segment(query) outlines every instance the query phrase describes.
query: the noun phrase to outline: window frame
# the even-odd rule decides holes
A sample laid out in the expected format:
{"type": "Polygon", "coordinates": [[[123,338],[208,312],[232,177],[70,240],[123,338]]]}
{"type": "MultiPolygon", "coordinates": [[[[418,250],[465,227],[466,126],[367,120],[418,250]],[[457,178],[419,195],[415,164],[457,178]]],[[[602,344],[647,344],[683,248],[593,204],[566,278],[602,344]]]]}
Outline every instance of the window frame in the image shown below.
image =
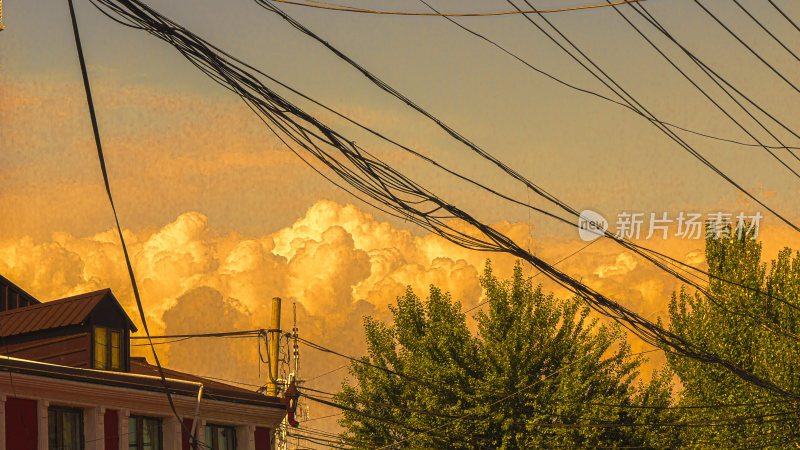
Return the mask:
{"type": "Polygon", "coordinates": [[[128,417],[129,422],[128,439],[128,450],[135,450],[131,448],[130,439],[131,432],[130,427],[130,420],[134,420],[136,423],[136,450],[144,450],[143,434],[144,426],[143,427],[144,421],[155,421],[157,424],[157,433],[158,437],[157,442],[158,443],[157,450],[163,450],[163,419],[159,417],[146,416],[133,414],[128,417]]]}
{"type": "Polygon", "coordinates": [[[115,371],[125,371],[125,361],[124,330],[109,327],[99,326],[94,326],[92,336],[92,369],[115,371]],[[117,338],[118,346],[114,347],[114,341],[115,337],[117,338]],[[103,336],[103,343],[100,345],[100,336],[103,336]],[[117,359],[113,357],[116,349],[117,359]],[[102,362],[98,357],[103,356],[102,362]],[[102,353],[98,352],[102,346],[102,353]]]}
{"type": "Polygon", "coordinates": [[[214,424],[205,424],[205,432],[206,436],[203,436],[207,439],[209,435],[209,431],[210,429],[211,442],[204,442],[209,446],[211,450],[219,450],[218,432],[221,430],[229,430],[231,433],[227,450],[236,450],[238,445],[236,428],[234,425],[214,424]]]}
{"type": "Polygon", "coordinates": [[[53,405],[48,407],[48,449],[55,450],[63,450],[65,447],[63,440],[63,420],[65,414],[73,414],[78,418],[77,429],[78,433],[76,437],[77,441],[75,445],[76,450],[85,450],[84,424],[83,409],[72,407],[53,405]]]}
{"type": "Polygon", "coordinates": [[[114,370],[118,371],[123,370],[123,357],[122,359],[123,352],[122,348],[123,334],[122,330],[109,328],[108,335],[108,357],[110,370],[114,370]],[[114,358],[115,348],[116,350],[116,358],[114,358]],[[116,347],[114,346],[115,342],[115,336],[116,338],[116,347]]]}

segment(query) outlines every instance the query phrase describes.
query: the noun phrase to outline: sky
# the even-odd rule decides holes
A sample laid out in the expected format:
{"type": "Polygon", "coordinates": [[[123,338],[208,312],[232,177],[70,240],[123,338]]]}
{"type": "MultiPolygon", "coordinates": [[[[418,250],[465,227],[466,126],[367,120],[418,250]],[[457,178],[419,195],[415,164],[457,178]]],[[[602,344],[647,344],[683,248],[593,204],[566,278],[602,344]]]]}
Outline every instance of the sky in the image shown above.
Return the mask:
{"type": "MultiPolygon", "coordinates": [[[[269,299],[277,295],[297,304],[301,332],[309,339],[334,348],[363,352],[362,316],[388,317],[388,305],[409,286],[421,293],[432,283],[449,291],[468,308],[480,303],[479,274],[490,256],[499,275],[509,276],[513,258],[466,251],[372,208],[332,186],[282,146],[242,102],[194,68],[171,47],[140,31],[127,29],[109,20],[87,1],[75,2],[112,188],[153,332],[184,333],[267,327],[269,299]]],[[[576,209],[598,211],[614,227],[621,212],[666,215],[721,212],[763,216],[759,234],[768,261],[784,246],[800,248],[799,234],[731,186],[638,115],[622,107],[559,84],[440,17],[376,16],[280,5],[282,9],[483,148],[576,209]]],[[[97,160],[66,3],[4,1],[4,29],[0,38],[0,273],[44,301],[110,286],[133,317],[133,299],[97,160]]],[[[319,45],[252,1],[152,0],[147,4],[208,40],[298,90],[503,193],[536,206],[547,206],[536,195],[454,141],[429,121],[380,90],[319,45]]],[[[716,137],[753,142],[643,40],[613,9],[604,8],[547,15],[556,26],[659,119],[716,137]]],[[[501,230],[551,263],[585,246],[575,228],[485,194],[355,130],[341,120],[295,97],[288,97],[436,193],[501,230]]],[[[800,94],[768,69],[692,1],[647,0],[646,7],[682,44],[790,129],[800,129],[800,94]]],[[[563,270],[647,317],[663,317],[670,294],[680,286],[634,255],[603,240],[558,265],[563,270]]],[[[796,177],[764,150],[680,133],[708,160],[763,202],[795,223],[800,222],[800,186],[796,177]]],[[[613,95],[519,15],[455,19],[499,43],[540,70],[583,88],[613,95]]],[[[191,343],[161,347],[168,365],[223,378],[259,383],[256,344],[235,342],[191,343]],[[236,359],[221,365],[222,355],[236,359]]],[[[708,7],[795,85],[800,84],[797,61],[733,4],[707,1],[708,7]]],[[[727,110],[753,130],[758,128],[689,59],[626,8],[620,9],[727,110]]],[[[692,264],[703,265],[703,240],[678,238],[674,222],[667,239],[641,236],[638,242],[692,264]]],[[[800,53],[797,31],[765,2],[744,1],[739,2],[796,53],[800,53]]],[[[436,1],[435,8],[453,12],[508,11],[507,2],[436,1]]],[[[341,366],[344,362],[309,351],[303,357],[303,371],[311,377],[341,366]]],[[[420,2],[370,1],[374,9],[426,11],[420,2]]],[[[315,380],[317,388],[336,390],[345,370],[315,380]]],[[[769,121],[769,129],[788,145],[800,146],[800,140],[769,121]]],[[[788,0],[777,2],[790,17],[800,18],[800,5],[788,0]]],[[[796,172],[800,164],[784,150],[774,150],[796,172]]],[[[564,0],[532,3],[542,9],[564,7],[564,0]]],[[[762,129],[756,135],[775,145],[762,129]]]]}

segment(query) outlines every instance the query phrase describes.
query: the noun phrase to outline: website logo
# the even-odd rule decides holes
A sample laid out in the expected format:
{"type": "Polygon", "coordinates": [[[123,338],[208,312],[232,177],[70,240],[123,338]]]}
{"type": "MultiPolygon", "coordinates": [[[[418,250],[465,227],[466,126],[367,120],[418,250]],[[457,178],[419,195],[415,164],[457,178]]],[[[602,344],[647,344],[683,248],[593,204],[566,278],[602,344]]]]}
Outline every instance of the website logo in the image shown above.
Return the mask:
{"type": "Polygon", "coordinates": [[[608,221],[603,216],[596,212],[588,209],[581,212],[578,221],[578,229],[580,238],[584,241],[592,241],[604,235],[608,227],[608,221]]]}

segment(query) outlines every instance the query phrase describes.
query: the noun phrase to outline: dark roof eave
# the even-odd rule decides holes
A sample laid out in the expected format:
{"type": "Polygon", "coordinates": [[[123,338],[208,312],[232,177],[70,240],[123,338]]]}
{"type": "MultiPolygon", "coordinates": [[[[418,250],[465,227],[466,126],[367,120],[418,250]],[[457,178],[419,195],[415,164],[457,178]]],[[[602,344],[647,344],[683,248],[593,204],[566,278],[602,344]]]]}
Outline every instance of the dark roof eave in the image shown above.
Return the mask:
{"type": "Polygon", "coordinates": [[[11,281],[7,278],[0,274],[0,285],[6,285],[13,288],[13,289],[19,291],[23,295],[29,300],[33,300],[33,304],[41,304],[42,302],[26,291],[11,281]]]}
{"type": "Polygon", "coordinates": [[[109,288],[106,295],[110,295],[115,305],[121,312],[124,318],[127,320],[130,327],[131,333],[138,332],[138,329],[133,321],[119,302],[119,301],[109,288]]]}
{"type": "MultiPolygon", "coordinates": [[[[100,371],[49,364],[15,358],[0,358],[0,371],[4,371],[59,379],[157,392],[163,392],[164,388],[161,380],[155,377],[115,372],[100,371]]],[[[216,388],[206,388],[204,392],[203,398],[215,400],[282,409],[286,409],[278,397],[270,397],[255,393],[226,391],[216,388]]],[[[172,379],[167,379],[167,384],[173,394],[196,397],[197,393],[197,383],[172,379]]]]}

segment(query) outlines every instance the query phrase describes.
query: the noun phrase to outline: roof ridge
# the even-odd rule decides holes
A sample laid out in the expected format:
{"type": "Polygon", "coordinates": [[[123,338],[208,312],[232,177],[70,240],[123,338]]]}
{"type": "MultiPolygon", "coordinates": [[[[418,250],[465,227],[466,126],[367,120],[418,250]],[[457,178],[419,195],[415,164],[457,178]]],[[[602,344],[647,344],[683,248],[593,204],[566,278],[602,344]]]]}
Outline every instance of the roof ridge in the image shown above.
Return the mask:
{"type": "Polygon", "coordinates": [[[0,318],[3,322],[0,335],[7,337],[31,332],[81,324],[101,302],[108,300],[114,304],[127,322],[131,331],[137,331],[136,327],[122,306],[109,288],[103,289],[47,302],[41,304],[27,306],[6,311],[0,313],[0,318]]]}
{"type": "Polygon", "coordinates": [[[84,293],[58,299],[48,301],[42,303],[49,303],[60,302],[64,301],[75,300],[85,297],[93,296],[101,293],[102,292],[111,291],[111,288],[103,288],[93,291],[84,293]]]}
{"type": "Polygon", "coordinates": [[[22,313],[52,306],[79,300],[86,298],[95,296],[101,293],[105,296],[105,291],[111,292],[111,288],[102,289],[90,292],[48,301],[37,304],[20,307],[0,312],[0,316],[8,316],[19,313],[22,313]]]}

